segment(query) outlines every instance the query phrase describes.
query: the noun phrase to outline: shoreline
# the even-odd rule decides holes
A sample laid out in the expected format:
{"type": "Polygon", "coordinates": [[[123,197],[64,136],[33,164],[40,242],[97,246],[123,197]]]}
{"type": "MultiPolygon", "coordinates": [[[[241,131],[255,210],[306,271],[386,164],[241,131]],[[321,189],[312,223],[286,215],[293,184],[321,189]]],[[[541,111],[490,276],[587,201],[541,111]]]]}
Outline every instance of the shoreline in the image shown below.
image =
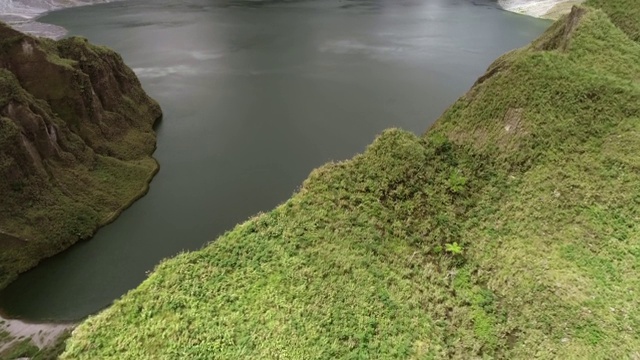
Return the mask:
{"type": "Polygon", "coordinates": [[[572,6],[581,4],[586,0],[498,0],[498,5],[503,9],[510,12],[545,19],[556,20],[563,15],[568,14],[571,10],[572,6]]]}
{"type": "MultiPolygon", "coordinates": [[[[8,281],[0,283],[0,292],[11,283],[16,280],[19,275],[36,267],[44,260],[60,254],[82,241],[90,241],[100,229],[112,223],[125,211],[132,206],[137,201],[149,193],[151,183],[160,170],[160,163],[152,156],[156,149],[154,148],[152,153],[148,157],[154,162],[154,166],[149,173],[140,191],[133,196],[118,209],[106,215],[103,220],[96,224],[89,237],[76,240],[62,250],[41,258],[36,261],[32,266],[18,272],[15,276],[8,279],[8,281]]],[[[0,323],[11,320],[4,317],[3,318],[2,309],[0,309],[0,323]]],[[[13,237],[20,241],[25,241],[17,237],[13,237]]],[[[156,124],[161,117],[155,120],[156,124]]],[[[2,331],[2,327],[0,325],[0,332],[2,331]]],[[[0,353],[2,350],[0,347],[0,353]]]]}
{"type": "Polygon", "coordinates": [[[53,2],[49,8],[39,8],[19,3],[17,6],[9,5],[13,3],[0,4],[0,22],[4,22],[16,30],[29,35],[33,36],[50,38],[56,40],[63,38],[68,33],[67,29],[59,26],[38,21],[38,19],[54,11],[70,8],[109,3],[124,0],[80,0],[75,2],[63,1],[53,2]]]}
{"type": "Polygon", "coordinates": [[[25,340],[29,340],[40,349],[43,349],[54,345],[59,338],[66,332],[71,330],[77,326],[77,323],[31,323],[16,319],[11,319],[7,318],[0,313],[0,334],[5,335],[0,337],[0,354],[4,351],[9,349],[13,345],[25,340]]]}

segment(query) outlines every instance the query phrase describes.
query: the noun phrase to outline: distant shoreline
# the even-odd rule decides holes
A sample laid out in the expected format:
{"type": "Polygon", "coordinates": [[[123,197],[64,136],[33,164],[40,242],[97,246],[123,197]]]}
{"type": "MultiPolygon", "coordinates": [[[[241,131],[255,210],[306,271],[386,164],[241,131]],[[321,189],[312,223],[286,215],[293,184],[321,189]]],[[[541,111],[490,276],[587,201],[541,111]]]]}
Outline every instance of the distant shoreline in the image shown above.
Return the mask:
{"type": "Polygon", "coordinates": [[[497,0],[500,7],[507,11],[539,18],[550,19],[557,19],[561,16],[570,12],[572,6],[580,4],[584,2],[584,0],[497,0]]]}
{"type": "Polygon", "coordinates": [[[44,23],[36,21],[41,17],[51,12],[68,8],[86,6],[114,2],[124,0],[82,0],[73,2],[65,1],[55,1],[46,8],[39,8],[23,4],[18,0],[11,2],[5,2],[0,4],[0,22],[4,22],[19,31],[34,36],[45,37],[55,39],[59,39],[65,36],[68,31],[64,28],[56,25],[44,23]]]}

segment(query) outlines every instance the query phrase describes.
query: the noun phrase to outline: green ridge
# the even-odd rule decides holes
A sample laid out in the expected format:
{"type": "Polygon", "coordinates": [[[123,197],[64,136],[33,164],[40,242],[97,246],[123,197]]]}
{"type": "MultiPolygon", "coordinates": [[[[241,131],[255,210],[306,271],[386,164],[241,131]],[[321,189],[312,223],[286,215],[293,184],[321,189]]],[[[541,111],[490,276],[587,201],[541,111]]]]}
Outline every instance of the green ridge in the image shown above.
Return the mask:
{"type": "Polygon", "coordinates": [[[588,0],[586,4],[601,9],[606,12],[614,24],[627,33],[630,38],[636,42],[640,42],[640,15],[640,7],[637,0],[588,0]]]}
{"type": "MultiPolygon", "coordinates": [[[[633,19],[614,18],[615,26],[603,11],[577,7],[528,47],[506,54],[421,138],[397,129],[384,132],[364,153],[344,162],[326,165],[314,171],[292,198],[274,210],[243,223],[200,251],[182,254],[159,265],[149,278],[106,310],[82,323],[74,332],[61,359],[389,359],[490,358],[627,359],[640,358],[640,276],[640,77],[640,45],[633,41],[633,19]]],[[[632,14],[631,2],[620,0],[632,14]]]]}

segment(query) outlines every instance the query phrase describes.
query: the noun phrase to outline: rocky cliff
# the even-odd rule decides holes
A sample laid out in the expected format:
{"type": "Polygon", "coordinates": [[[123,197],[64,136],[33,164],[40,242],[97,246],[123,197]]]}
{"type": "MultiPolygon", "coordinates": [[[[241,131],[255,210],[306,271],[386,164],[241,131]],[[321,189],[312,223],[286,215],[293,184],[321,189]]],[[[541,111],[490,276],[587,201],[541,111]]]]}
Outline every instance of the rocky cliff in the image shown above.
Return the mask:
{"type": "Polygon", "coordinates": [[[75,37],[58,41],[27,36],[0,23],[0,287],[18,273],[34,265],[41,259],[63,250],[78,240],[90,237],[98,227],[114,218],[124,208],[146,191],[149,180],[157,170],[157,163],[150,157],[155,147],[155,136],[152,126],[161,115],[160,105],[146,95],[134,73],[124,63],[120,56],[107,48],[89,44],[86,39],[75,37]]]}

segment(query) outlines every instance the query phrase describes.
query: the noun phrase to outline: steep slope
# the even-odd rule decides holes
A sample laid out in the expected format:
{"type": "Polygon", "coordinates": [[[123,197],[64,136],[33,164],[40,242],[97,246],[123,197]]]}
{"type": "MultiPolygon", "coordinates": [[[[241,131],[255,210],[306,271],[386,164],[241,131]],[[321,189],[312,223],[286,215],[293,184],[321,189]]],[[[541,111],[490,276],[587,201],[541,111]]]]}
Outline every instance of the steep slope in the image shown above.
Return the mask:
{"type": "Polygon", "coordinates": [[[588,0],[587,3],[591,6],[599,8],[606,12],[609,16],[613,23],[617,25],[621,29],[628,34],[631,39],[637,42],[640,42],[640,15],[640,7],[638,4],[637,0],[617,0],[613,1],[603,0],[588,0]]]}
{"type": "Polygon", "coordinates": [[[0,289],[20,271],[33,266],[41,259],[59,252],[79,240],[89,238],[99,226],[113,219],[121,210],[146,191],[149,180],[157,170],[157,164],[150,156],[156,146],[152,125],[161,115],[159,105],[144,93],[135,75],[122,61],[119,55],[105,48],[88,44],[84,38],[73,38],[57,41],[33,38],[0,24],[0,180],[0,289]]]}
{"type": "Polygon", "coordinates": [[[640,46],[612,23],[603,11],[576,7],[571,14],[557,21],[537,42],[499,58],[464,97],[454,104],[422,138],[395,129],[383,133],[363,154],[345,162],[327,165],[313,172],[298,193],[278,208],[247,221],[200,251],[183,254],[160,265],[144,283],[98,315],[88,319],[74,331],[62,359],[192,359],[475,358],[556,358],[565,359],[640,358],[639,307],[640,213],[640,46]]]}

